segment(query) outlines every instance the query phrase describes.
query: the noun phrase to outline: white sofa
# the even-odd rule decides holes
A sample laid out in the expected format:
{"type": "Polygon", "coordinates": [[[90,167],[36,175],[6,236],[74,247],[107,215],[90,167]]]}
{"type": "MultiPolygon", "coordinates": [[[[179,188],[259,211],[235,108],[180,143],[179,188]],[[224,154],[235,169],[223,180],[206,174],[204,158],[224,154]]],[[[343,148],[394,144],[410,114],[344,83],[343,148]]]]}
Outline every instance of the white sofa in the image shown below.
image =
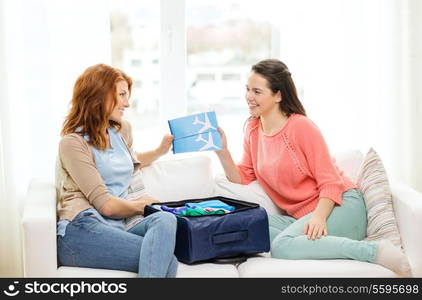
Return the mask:
{"type": "MultiPolygon", "coordinates": [[[[210,157],[203,155],[175,156],[170,159],[158,161],[142,170],[146,188],[151,195],[162,201],[171,201],[194,198],[200,198],[218,195],[241,198],[242,200],[257,202],[266,209],[268,213],[282,213],[264,193],[258,184],[254,182],[247,186],[236,185],[228,182],[222,175],[214,176],[210,157]]],[[[23,232],[24,277],[136,277],[135,273],[122,271],[58,266],[57,262],[56,239],[56,191],[54,182],[42,182],[33,179],[29,187],[22,220],[23,232]]],[[[191,265],[180,263],[176,277],[397,277],[395,273],[379,265],[351,260],[284,260],[271,258],[267,252],[249,258],[241,264],[221,264],[207,263],[191,265]]],[[[422,226],[422,194],[402,184],[392,183],[394,207],[404,249],[411,265],[413,276],[422,277],[422,241],[418,232],[422,226]]],[[[363,157],[357,150],[336,156],[338,165],[352,180],[356,180],[357,172],[363,157]]]]}

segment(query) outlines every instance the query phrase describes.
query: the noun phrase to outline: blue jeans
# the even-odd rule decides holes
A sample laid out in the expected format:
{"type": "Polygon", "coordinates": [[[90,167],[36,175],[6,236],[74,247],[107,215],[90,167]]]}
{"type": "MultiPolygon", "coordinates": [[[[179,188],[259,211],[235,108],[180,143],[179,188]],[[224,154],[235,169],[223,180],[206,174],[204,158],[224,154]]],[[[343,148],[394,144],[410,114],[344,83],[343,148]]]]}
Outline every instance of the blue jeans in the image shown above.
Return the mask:
{"type": "Polygon", "coordinates": [[[175,277],[177,270],[178,263],[174,253],[177,223],[175,215],[165,212],[159,212],[149,215],[128,231],[123,230],[110,225],[96,210],[89,209],[81,212],[67,225],[64,236],[58,235],[58,258],[61,265],[80,267],[99,268],[137,272],[139,277],[175,277]]]}
{"type": "Polygon", "coordinates": [[[305,223],[311,218],[312,212],[298,219],[289,216],[279,215],[270,215],[269,219],[271,246],[271,256],[276,258],[289,259],[350,259],[374,263],[378,246],[375,242],[362,241],[366,237],[367,219],[367,213],[363,197],[357,190],[353,189],[343,193],[342,202],[342,206],[335,206],[327,220],[328,235],[314,240],[308,240],[306,235],[303,234],[305,223]]]}

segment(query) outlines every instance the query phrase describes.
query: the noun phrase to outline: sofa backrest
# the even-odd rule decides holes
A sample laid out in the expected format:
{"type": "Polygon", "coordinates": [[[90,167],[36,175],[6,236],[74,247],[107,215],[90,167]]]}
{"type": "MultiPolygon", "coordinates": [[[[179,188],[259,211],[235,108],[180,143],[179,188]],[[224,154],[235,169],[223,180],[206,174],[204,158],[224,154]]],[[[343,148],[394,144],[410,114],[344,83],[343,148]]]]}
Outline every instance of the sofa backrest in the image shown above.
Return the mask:
{"type": "Polygon", "coordinates": [[[154,162],[152,165],[141,169],[143,181],[148,194],[161,202],[210,197],[214,194],[214,184],[213,173],[211,164],[212,160],[207,156],[188,156],[178,158],[172,157],[172,159],[159,161],[154,162]]]}
{"type": "Polygon", "coordinates": [[[348,178],[352,180],[353,183],[356,183],[358,176],[364,157],[361,151],[357,150],[350,150],[341,152],[333,154],[336,164],[339,168],[348,178]]]}

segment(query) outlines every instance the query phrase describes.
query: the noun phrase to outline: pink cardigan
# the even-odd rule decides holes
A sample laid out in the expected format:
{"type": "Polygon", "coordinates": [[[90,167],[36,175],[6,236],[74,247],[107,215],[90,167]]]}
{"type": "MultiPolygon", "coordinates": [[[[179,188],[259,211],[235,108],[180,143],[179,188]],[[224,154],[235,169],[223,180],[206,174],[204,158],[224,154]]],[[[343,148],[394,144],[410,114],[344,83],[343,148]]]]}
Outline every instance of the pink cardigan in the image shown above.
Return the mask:
{"type": "Polygon", "coordinates": [[[244,139],[244,153],[241,161],[237,166],[241,176],[242,184],[247,184],[256,179],[276,205],[283,209],[291,216],[299,218],[313,211],[316,207],[320,198],[328,198],[334,201],[337,205],[341,205],[343,192],[357,187],[336,167],[334,159],[330,155],[328,148],[320,131],[314,123],[304,115],[292,114],[283,128],[278,132],[270,136],[263,133],[259,119],[251,120],[248,124],[244,139]]]}

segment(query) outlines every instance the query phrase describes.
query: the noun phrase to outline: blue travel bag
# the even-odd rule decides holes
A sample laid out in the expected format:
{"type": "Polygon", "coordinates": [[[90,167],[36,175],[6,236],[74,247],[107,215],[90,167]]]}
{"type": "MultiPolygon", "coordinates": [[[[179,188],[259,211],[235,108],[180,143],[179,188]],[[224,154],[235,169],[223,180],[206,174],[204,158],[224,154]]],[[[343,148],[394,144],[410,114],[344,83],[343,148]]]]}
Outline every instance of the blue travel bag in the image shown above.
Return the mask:
{"type": "Polygon", "coordinates": [[[175,254],[178,260],[184,263],[189,264],[201,261],[217,259],[224,261],[224,258],[239,257],[250,255],[262,252],[268,252],[270,248],[268,218],[266,211],[258,204],[219,196],[215,197],[158,203],[146,206],[144,212],[144,216],[160,211],[159,209],[153,207],[153,205],[165,205],[168,207],[180,207],[185,205],[185,203],[198,203],[210,200],[219,200],[236,208],[232,212],[225,214],[190,216],[176,215],[177,221],[177,228],[175,254]]]}

